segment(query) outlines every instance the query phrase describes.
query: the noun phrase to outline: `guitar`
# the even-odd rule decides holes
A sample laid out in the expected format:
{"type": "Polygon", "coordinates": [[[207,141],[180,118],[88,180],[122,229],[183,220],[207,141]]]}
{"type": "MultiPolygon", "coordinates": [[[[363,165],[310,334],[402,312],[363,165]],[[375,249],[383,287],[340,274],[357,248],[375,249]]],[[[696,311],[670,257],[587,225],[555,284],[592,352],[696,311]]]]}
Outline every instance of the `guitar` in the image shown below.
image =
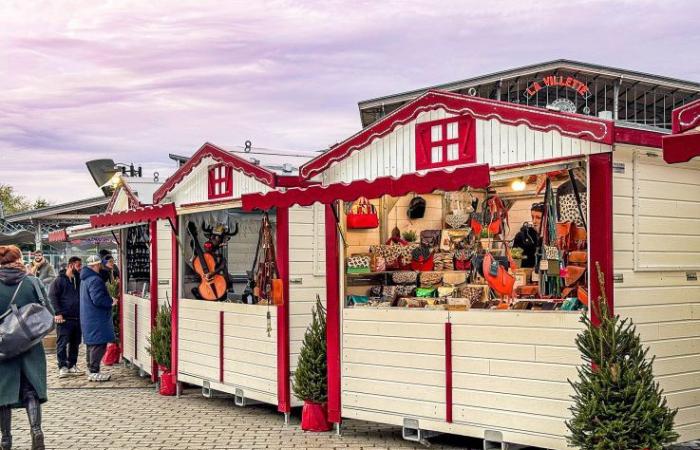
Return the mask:
{"type": "Polygon", "coordinates": [[[226,294],[227,286],[227,282],[224,276],[214,273],[216,269],[216,262],[214,256],[209,252],[204,252],[198,241],[196,225],[192,222],[188,222],[188,231],[193,240],[194,248],[194,254],[192,262],[194,270],[200,277],[199,293],[204,300],[215,301],[223,298],[226,294]]]}

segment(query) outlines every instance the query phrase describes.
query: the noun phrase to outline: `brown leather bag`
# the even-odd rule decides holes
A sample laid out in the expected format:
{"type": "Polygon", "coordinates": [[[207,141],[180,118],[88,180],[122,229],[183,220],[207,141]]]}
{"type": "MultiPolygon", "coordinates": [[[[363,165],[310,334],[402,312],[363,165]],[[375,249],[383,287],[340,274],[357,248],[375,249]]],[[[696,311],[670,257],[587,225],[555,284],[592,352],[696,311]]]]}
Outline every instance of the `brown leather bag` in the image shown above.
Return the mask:
{"type": "Polygon", "coordinates": [[[566,268],[565,286],[572,287],[581,280],[586,272],[586,268],[582,267],[569,265],[566,268]]]}
{"type": "Polygon", "coordinates": [[[496,262],[494,265],[494,259],[490,253],[486,253],[484,256],[482,265],[484,277],[489,285],[498,295],[505,296],[512,296],[515,281],[515,277],[508,272],[502,265],[496,262]],[[495,275],[491,273],[492,267],[495,269],[495,275]]]}
{"type": "Polygon", "coordinates": [[[587,251],[583,250],[577,250],[575,251],[570,251],[568,254],[568,260],[569,264],[576,265],[581,265],[585,266],[587,262],[587,251]]]}

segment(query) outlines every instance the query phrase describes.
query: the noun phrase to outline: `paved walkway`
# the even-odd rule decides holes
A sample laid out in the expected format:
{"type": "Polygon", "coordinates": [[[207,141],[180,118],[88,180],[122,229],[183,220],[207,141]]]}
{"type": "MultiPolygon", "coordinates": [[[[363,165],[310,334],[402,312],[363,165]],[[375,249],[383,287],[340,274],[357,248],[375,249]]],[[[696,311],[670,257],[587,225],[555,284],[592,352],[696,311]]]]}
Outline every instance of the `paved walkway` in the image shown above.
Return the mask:
{"type": "MultiPolygon", "coordinates": [[[[399,428],[349,420],[344,422],[342,437],[332,433],[305,433],[299,430],[299,411],[294,415],[289,426],[284,425],[283,418],[272,406],[258,405],[241,408],[235,406],[231,398],[203,398],[200,389],[187,389],[181,398],[158,396],[147,379],[138,377],[135,371],[119,365],[111,368],[114,380],[108,384],[89,383],[82,377],[59,379],[53,375],[50,379],[49,401],[44,407],[44,428],[47,439],[47,448],[76,450],[119,449],[321,449],[345,450],[360,449],[421,449],[426,448],[403,440],[399,428]]],[[[439,436],[431,440],[431,449],[473,450],[481,449],[481,442],[457,436],[439,436]]],[[[29,449],[29,437],[26,417],[22,410],[14,410],[14,423],[15,449],[29,449]]],[[[700,445],[683,449],[700,449],[700,445]]],[[[55,367],[50,355],[50,367],[55,367]]]]}

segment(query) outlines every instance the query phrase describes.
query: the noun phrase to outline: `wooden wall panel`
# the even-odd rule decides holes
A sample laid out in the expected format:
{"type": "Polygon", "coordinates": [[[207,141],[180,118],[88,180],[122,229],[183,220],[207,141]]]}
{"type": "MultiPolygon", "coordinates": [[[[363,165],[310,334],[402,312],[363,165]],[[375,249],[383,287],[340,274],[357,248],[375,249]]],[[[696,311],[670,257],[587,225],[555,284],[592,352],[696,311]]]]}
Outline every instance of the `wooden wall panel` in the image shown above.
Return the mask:
{"type": "Polygon", "coordinates": [[[624,173],[614,173],[614,227],[615,273],[622,276],[623,281],[615,284],[616,313],[634,320],[644,344],[650,347],[650,356],[656,356],[654,370],[671,406],[680,408],[675,422],[682,441],[700,438],[699,416],[700,400],[700,282],[688,277],[686,271],[678,269],[684,264],[688,267],[700,266],[700,200],[690,195],[700,187],[700,167],[698,163],[667,166],[658,155],[658,150],[624,145],[615,147],[614,162],[624,165],[624,173]],[[680,266],[674,271],[667,268],[674,265],[680,266]]]}

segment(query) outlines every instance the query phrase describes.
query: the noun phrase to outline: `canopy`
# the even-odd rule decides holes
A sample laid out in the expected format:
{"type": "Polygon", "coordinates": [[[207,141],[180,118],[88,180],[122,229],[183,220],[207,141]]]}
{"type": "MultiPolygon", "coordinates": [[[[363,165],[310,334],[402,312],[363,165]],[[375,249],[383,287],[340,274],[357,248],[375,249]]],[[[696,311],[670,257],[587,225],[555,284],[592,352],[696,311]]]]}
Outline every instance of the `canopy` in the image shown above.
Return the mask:
{"type": "Polygon", "coordinates": [[[134,225],[148,222],[156,220],[163,220],[175,218],[176,213],[175,206],[172,202],[165,204],[160,204],[144,206],[125,211],[110,213],[105,213],[91,216],[90,222],[93,228],[110,227],[126,225],[134,225]]]}
{"type": "Polygon", "coordinates": [[[681,163],[689,161],[694,158],[700,156],[700,99],[694,101],[673,110],[672,121],[672,134],[662,137],[663,157],[668,164],[681,163]]]}
{"type": "Polygon", "coordinates": [[[386,195],[397,197],[412,193],[420,194],[432,192],[436,190],[456,191],[466,186],[477,188],[486,188],[490,183],[489,164],[479,164],[460,167],[451,170],[447,169],[427,172],[423,174],[415,173],[407,174],[397,178],[391,177],[382,177],[371,180],[359,180],[348,183],[336,183],[325,186],[317,185],[305,188],[290,188],[285,191],[274,190],[264,194],[259,193],[242,195],[242,209],[249,211],[255,209],[267,210],[276,207],[289,207],[293,205],[309,206],[317,202],[327,204],[337,200],[352,201],[359,197],[376,198],[386,195]]]}

